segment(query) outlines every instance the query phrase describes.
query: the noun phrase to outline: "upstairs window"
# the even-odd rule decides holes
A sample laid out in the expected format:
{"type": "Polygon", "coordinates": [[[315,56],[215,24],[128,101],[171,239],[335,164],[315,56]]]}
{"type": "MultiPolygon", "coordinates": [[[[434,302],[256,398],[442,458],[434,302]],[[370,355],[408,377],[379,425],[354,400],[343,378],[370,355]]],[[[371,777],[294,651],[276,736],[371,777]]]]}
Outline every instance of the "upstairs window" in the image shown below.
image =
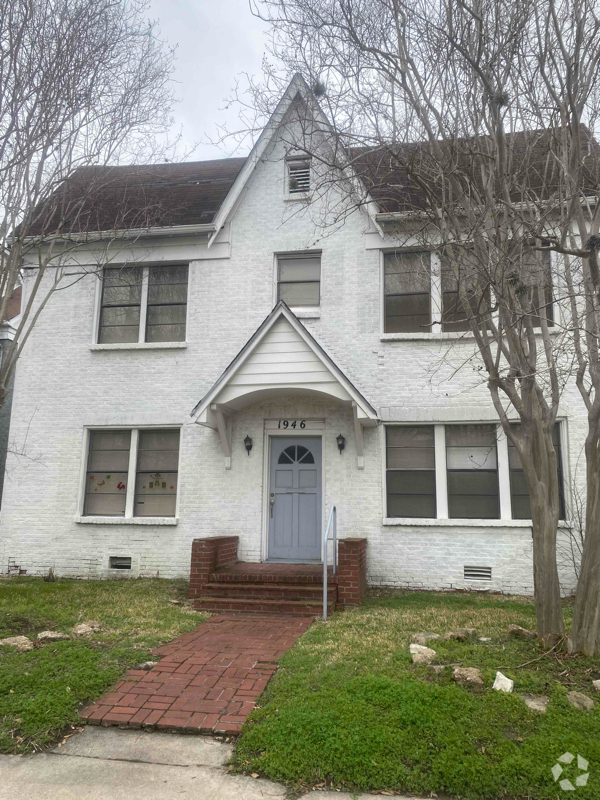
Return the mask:
{"type": "Polygon", "coordinates": [[[309,192],[311,187],[311,157],[297,156],[299,157],[290,157],[286,159],[287,171],[287,190],[289,195],[294,195],[305,194],[309,192]]]}
{"type": "Polygon", "coordinates": [[[431,253],[425,252],[398,252],[386,253],[384,259],[384,333],[420,332],[430,334],[432,321],[431,302],[431,253]]]}
{"type": "Polygon", "coordinates": [[[106,267],[103,272],[98,342],[103,344],[169,342],[184,342],[186,335],[188,265],[158,266],[106,267]]]}
{"type": "Polygon", "coordinates": [[[552,286],[551,255],[549,251],[529,251],[523,255],[523,282],[527,288],[526,295],[527,300],[531,305],[534,312],[532,316],[532,324],[534,329],[541,328],[540,312],[546,316],[548,328],[554,326],[553,290],[552,286]]]}
{"type": "Polygon", "coordinates": [[[278,257],[277,262],[278,275],[277,300],[283,300],[291,307],[312,307],[319,306],[320,300],[321,256],[317,254],[292,254],[278,257]]]}

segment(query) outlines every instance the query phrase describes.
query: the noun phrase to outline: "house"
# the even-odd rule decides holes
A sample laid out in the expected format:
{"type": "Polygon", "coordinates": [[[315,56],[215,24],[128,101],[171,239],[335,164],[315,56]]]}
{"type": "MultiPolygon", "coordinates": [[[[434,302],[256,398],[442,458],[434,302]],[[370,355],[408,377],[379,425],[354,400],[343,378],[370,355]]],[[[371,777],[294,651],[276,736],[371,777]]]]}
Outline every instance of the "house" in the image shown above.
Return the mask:
{"type": "MultiPolygon", "coordinates": [[[[313,166],[302,154],[288,152],[280,132],[294,103],[309,89],[296,77],[248,158],[110,170],[111,183],[96,214],[98,236],[88,236],[73,258],[74,271],[89,265],[89,275],[53,296],[32,333],[17,373],[11,430],[15,442],[26,437],[34,460],[14,464],[2,507],[1,563],[16,562],[33,574],[105,578],[111,576],[188,577],[193,540],[214,540],[209,572],[236,557],[248,567],[242,577],[319,570],[322,537],[333,505],[337,510],[337,536],[360,550],[369,584],[432,589],[478,589],[523,593],[533,592],[531,523],[523,474],[502,433],[488,391],[467,364],[476,346],[458,318],[447,324],[431,318],[432,296],[441,291],[437,282],[403,286],[402,265],[413,258],[435,261],[436,253],[406,252],[386,225],[386,208],[375,198],[320,238],[315,232],[313,204],[308,204],[313,166]],[[152,225],[122,238],[112,237],[111,204],[125,186],[130,199],[143,195],[163,209],[152,225]]],[[[567,519],[585,435],[585,412],[574,388],[566,388],[556,430],[567,519]]],[[[560,561],[563,592],[574,589],[573,564],[560,561]]],[[[570,533],[565,521],[558,537],[567,552],[570,533]]]]}
{"type": "MultiPolygon", "coordinates": [[[[8,301],[5,320],[0,325],[0,359],[2,359],[14,340],[15,334],[19,324],[21,311],[22,286],[18,286],[8,301]]],[[[9,434],[14,386],[14,375],[10,381],[7,395],[0,409],[0,504],[2,500],[7,456],[9,445],[9,434]]]]}

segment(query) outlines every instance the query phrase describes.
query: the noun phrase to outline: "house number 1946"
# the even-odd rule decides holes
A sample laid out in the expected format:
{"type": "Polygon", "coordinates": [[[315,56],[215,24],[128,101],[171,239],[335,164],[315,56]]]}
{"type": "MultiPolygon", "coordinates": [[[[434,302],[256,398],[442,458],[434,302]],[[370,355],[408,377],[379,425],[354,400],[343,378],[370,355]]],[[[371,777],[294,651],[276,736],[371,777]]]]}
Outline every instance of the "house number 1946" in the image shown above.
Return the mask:
{"type": "Polygon", "coordinates": [[[284,420],[279,420],[278,424],[278,428],[282,428],[285,429],[290,428],[294,429],[298,427],[298,428],[303,429],[306,427],[306,420],[294,420],[282,419],[284,420]]]}

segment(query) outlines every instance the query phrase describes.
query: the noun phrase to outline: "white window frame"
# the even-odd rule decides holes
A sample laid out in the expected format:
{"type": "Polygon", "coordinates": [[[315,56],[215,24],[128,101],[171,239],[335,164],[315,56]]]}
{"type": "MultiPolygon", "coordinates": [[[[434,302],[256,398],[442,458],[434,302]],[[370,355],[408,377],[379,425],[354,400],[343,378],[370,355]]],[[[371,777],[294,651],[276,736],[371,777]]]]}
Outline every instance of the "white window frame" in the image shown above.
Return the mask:
{"type": "MultiPolygon", "coordinates": [[[[505,527],[524,527],[531,528],[531,519],[512,519],[508,441],[500,423],[496,420],[456,420],[447,422],[431,421],[418,421],[386,422],[382,427],[382,454],[383,524],[387,526],[403,525],[420,526],[505,527]],[[456,424],[483,425],[495,424],[497,429],[496,443],[500,517],[496,519],[449,518],[448,506],[445,427],[456,424]],[[416,517],[388,517],[387,504],[387,451],[386,428],[401,426],[408,427],[423,426],[434,427],[436,491],[436,518],[416,517]]],[[[557,418],[556,422],[560,425],[560,449],[566,522],[560,519],[559,526],[568,526],[570,507],[568,465],[568,446],[566,418],[557,418]]]]}
{"type": "Polygon", "coordinates": [[[180,349],[187,348],[190,296],[190,262],[186,261],[176,262],[141,263],[133,262],[125,264],[106,264],[102,266],[100,276],[96,283],[91,350],[119,350],[142,349],[180,349]],[[170,267],[172,266],[188,266],[188,272],[186,315],[185,321],[186,331],[186,339],[179,342],[145,342],[147,313],[148,306],[147,304],[150,267],[170,267]],[[99,341],[104,269],[117,269],[130,267],[142,267],[142,282],[140,302],[140,319],[137,342],[100,343],[99,341]]]}
{"type": "Polygon", "coordinates": [[[319,256],[321,269],[319,280],[319,305],[311,306],[293,306],[289,308],[299,319],[318,319],[321,315],[321,309],[323,282],[323,252],[320,250],[298,250],[296,251],[287,251],[274,253],[273,268],[273,306],[277,305],[278,299],[279,269],[279,258],[289,256],[303,257],[301,256],[319,256]]]}
{"type": "Polygon", "coordinates": [[[93,425],[84,427],[80,476],[79,497],[75,521],[80,523],[108,524],[177,525],[179,520],[179,509],[181,478],[182,438],[183,426],[171,424],[156,424],[154,425],[93,425]],[[135,517],[134,512],[136,476],[138,459],[139,432],[150,430],[179,430],[180,434],[179,442],[177,491],[176,496],[175,513],[174,517],[135,517]],[[129,454],[128,474],[125,512],[124,516],[103,516],[84,515],[88,459],[89,457],[90,435],[91,431],[114,431],[123,430],[131,431],[131,444],[129,454]]]}

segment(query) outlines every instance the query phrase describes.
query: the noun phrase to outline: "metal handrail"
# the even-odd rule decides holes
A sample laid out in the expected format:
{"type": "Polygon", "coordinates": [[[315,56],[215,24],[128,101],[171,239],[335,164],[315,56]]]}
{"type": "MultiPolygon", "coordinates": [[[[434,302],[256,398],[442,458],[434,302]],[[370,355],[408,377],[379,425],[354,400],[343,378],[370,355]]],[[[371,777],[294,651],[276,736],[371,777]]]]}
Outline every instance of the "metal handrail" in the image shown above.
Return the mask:
{"type": "Polygon", "coordinates": [[[323,579],[323,620],[327,621],[327,602],[328,598],[327,589],[328,574],[327,553],[327,545],[331,526],[333,520],[333,574],[337,575],[337,512],[335,504],[330,511],[328,521],[322,542],[323,579]]]}

